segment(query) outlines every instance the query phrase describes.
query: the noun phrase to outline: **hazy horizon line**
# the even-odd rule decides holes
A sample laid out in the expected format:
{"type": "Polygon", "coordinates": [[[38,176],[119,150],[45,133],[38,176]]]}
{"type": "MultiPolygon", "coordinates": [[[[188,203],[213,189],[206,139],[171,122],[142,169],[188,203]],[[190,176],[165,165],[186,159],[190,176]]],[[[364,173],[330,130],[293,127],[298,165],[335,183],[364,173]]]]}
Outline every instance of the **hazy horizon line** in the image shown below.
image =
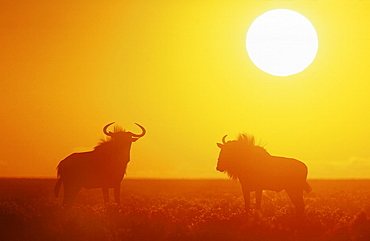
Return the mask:
{"type": "MultiPolygon", "coordinates": [[[[128,178],[124,178],[124,180],[219,180],[232,181],[231,179],[227,178],[213,178],[209,177],[201,178],[189,178],[191,177],[185,178],[177,178],[171,177],[167,178],[151,177],[126,177],[128,178]]],[[[31,177],[27,176],[21,177],[22,176],[6,177],[1,177],[0,175],[0,179],[30,179],[49,180],[57,180],[57,178],[55,177],[31,177]]],[[[307,178],[307,180],[359,180],[357,181],[366,180],[370,180],[370,176],[369,178],[307,178]]]]}

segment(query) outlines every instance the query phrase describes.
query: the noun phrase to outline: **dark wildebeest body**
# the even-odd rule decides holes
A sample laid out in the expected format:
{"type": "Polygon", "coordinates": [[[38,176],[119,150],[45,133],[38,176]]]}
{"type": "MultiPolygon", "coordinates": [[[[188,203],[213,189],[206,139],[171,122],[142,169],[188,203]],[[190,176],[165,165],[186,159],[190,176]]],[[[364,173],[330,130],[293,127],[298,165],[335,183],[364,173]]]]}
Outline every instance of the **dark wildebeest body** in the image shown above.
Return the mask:
{"type": "Polygon", "coordinates": [[[297,213],[300,217],[304,213],[303,191],[309,192],[312,190],[306,180],[308,172],[307,167],[305,164],[295,159],[275,156],[272,156],[263,148],[254,144],[254,138],[241,134],[238,140],[225,142],[226,135],[223,138],[223,144],[217,143],[221,150],[218,161],[217,168],[218,171],[225,172],[234,180],[238,179],[241,184],[245,201],[246,212],[249,212],[250,206],[250,192],[255,190],[256,198],[256,208],[260,210],[261,204],[262,190],[280,191],[285,190],[296,207],[297,213]]]}
{"type": "Polygon", "coordinates": [[[127,165],[130,160],[130,154],[131,144],[141,137],[145,135],[146,131],[143,127],[137,124],[142,130],[142,134],[139,135],[124,131],[116,127],[114,132],[107,132],[107,128],[114,123],[110,123],[104,127],[103,132],[109,137],[107,141],[104,141],[95,147],[93,151],[72,154],[60,162],[57,168],[59,178],[55,187],[55,194],[57,197],[62,183],[64,187],[64,195],[63,204],[68,206],[72,204],[77,194],[82,187],[89,189],[94,188],[102,188],[103,192],[104,201],[108,203],[109,197],[108,188],[114,188],[114,194],[116,202],[119,203],[120,195],[120,185],[126,171],[127,165]]]}

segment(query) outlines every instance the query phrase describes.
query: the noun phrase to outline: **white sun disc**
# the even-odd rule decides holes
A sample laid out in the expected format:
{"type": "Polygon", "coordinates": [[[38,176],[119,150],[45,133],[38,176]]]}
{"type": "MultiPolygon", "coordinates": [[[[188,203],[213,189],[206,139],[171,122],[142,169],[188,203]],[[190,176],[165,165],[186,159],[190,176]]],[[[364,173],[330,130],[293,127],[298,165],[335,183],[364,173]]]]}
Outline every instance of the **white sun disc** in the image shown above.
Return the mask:
{"type": "Polygon", "coordinates": [[[289,76],[301,72],[309,66],[315,58],[318,48],[318,38],[315,29],[309,20],[297,12],[285,9],[276,9],[264,13],[255,19],[247,32],[246,43],[247,51],[253,63],[263,71],[276,76],[289,76]]]}

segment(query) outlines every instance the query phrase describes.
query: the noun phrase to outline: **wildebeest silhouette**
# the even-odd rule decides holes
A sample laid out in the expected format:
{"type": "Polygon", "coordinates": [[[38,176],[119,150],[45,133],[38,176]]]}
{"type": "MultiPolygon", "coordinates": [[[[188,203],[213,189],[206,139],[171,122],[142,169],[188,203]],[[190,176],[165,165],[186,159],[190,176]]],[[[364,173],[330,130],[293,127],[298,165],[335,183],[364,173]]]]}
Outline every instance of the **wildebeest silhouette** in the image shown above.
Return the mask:
{"type": "Polygon", "coordinates": [[[57,168],[58,179],[54,191],[57,198],[62,182],[64,187],[64,195],[63,204],[68,206],[72,204],[80,189],[84,187],[88,189],[95,188],[102,188],[104,201],[108,203],[109,197],[109,188],[114,188],[115,202],[120,203],[120,184],[126,172],[127,165],[130,160],[130,154],[131,144],[146,134],[146,131],[144,127],[136,123],[142,130],[142,134],[135,134],[126,131],[119,127],[115,127],[113,132],[107,132],[108,127],[115,122],[106,125],[103,129],[104,134],[108,136],[107,139],[103,140],[95,147],[93,151],[78,153],[73,153],[60,162],[57,168]]]}
{"type": "Polygon", "coordinates": [[[267,190],[280,191],[285,189],[295,207],[298,216],[303,216],[304,210],[303,191],[310,192],[311,188],[306,180],[308,172],[307,167],[304,163],[295,159],[270,155],[264,148],[255,144],[255,137],[241,134],[237,140],[225,141],[227,134],[222,139],[222,143],[217,143],[218,147],[221,148],[216,169],[221,172],[226,172],[232,180],[239,180],[244,196],[246,213],[250,211],[250,192],[255,191],[256,201],[256,209],[261,209],[262,190],[267,190]]]}

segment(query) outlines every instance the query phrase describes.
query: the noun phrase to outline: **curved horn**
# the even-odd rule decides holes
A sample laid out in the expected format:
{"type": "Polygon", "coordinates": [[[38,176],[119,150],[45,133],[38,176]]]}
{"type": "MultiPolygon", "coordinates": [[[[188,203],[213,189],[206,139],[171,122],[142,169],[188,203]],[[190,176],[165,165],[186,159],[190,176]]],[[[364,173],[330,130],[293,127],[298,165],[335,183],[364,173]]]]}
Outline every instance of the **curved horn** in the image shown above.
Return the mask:
{"type": "Polygon", "coordinates": [[[146,131],[144,127],[137,123],[134,123],[141,128],[142,132],[141,134],[132,134],[133,137],[137,137],[138,138],[143,137],[146,133],[146,131]]]}
{"type": "Polygon", "coordinates": [[[112,122],[112,123],[107,124],[103,129],[104,134],[108,136],[112,136],[113,133],[111,132],[107,132],[107,128],[111,125],[115,123],[116,122],[112,122]]]}
{"type": "Polygon", "coordinates": [[[225,135],[222,139],[223,144],[226,144],[225,138],[226,140],[227,135],[225,135]]]}

